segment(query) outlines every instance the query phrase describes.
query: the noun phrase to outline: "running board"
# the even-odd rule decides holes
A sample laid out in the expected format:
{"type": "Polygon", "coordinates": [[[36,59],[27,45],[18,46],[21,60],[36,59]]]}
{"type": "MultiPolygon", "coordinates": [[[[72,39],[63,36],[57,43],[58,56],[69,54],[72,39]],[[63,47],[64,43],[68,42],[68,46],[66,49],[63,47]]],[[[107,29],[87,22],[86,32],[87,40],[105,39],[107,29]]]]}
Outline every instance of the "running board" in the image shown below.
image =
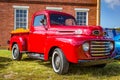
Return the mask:
{"type": "Polygon", "coordinates": [[[27,53],[28,57],[30,58],[37,59],[44,60],[44,54],[32,53],[27,53]]]}
{"type": "Polygon", "coordinates": [[[43,53],[39,54],[41,53],[37,53],[26,51],[21,51],[21,53],[26,53],[29,58],[37,59],[44,60],[44,54],[43,53]]]}
{"type": "Polygon", "coordinates": [[[28,53],[28,55],[27,53],[28,57],[36,59],[39,59],[44,60],[44,55],[43,54],[33,53],[28,53]]]}

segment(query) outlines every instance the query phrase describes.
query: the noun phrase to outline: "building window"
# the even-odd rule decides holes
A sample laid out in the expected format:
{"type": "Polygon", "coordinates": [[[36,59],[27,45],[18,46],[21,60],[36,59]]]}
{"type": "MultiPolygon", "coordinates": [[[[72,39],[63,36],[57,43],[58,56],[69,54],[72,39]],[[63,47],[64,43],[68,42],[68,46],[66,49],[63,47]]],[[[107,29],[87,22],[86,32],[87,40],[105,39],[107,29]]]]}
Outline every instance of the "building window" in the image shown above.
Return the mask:
{"type": "Polygon", "coordinates": [[[89,9],[83,8],[75,8],[76,14],[76,20],[78,25],[88,25],[88,13],[89,9]]]}
{"type": "Polygon", "coordinates": [[[27,29],[28,27],[28,8],[30,7],[26,6],[13,6],[14,10],[14,29],[21,28],[27,29]]]}
{"type": "Polygon", "coordinates": [[[59,7],[46,7],[46,10],[50,10],[57,11],[62,11],[63,8],[59,7]]]}

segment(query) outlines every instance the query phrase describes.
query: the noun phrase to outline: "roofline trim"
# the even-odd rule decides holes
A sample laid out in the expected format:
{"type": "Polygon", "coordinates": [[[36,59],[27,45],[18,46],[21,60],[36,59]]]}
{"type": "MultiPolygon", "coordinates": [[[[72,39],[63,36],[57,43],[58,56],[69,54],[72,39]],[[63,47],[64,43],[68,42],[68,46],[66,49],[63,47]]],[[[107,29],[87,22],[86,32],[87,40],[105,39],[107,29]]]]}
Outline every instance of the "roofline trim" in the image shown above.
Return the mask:
{"type": "Polygon", "coordinates": [[[28,6],[19,6],[13,5],[13,8],[19,8],[22,9],[20,8],[26,9],[24,8],[28,9],[30,7],[28,6]]]}
{"type": "Polygon", "coordinates": [[[46,7],[47,10],[62,10],[64,8],[60,7],[46,7]]]}
{"type": "Polygon", "coordinates": [[[73,10],[78,11],[89,11],[91,9],[85,8],[76,8],[73,10]]]}

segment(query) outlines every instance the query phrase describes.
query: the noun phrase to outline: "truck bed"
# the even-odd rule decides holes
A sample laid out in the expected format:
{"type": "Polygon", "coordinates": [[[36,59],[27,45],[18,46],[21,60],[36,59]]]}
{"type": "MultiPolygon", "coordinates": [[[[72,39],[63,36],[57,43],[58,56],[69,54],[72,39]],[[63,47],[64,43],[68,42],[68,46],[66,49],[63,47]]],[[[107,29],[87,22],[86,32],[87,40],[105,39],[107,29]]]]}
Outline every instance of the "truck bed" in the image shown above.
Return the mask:
{"type": "Polygon", "coordinates": [[[27,29],[20,28],[15,30],[14,30],[10,33],[12,34],[16,34],[25,33],[29,33],[29,30],[27,29]]]}

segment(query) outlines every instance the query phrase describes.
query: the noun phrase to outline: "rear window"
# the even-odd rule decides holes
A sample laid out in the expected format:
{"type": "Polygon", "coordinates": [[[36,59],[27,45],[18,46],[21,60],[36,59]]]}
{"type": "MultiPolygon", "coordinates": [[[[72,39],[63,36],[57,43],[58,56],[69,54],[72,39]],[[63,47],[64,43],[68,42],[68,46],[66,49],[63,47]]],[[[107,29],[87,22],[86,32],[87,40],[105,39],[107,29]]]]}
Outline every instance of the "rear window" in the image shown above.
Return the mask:
{"type": "Polygon", "coordinates": [[[50,23],[53,25],[68,25],[66,26],[72,25],[76,25],[76,21],[75,20],[72,16],[59,14],[51,14],[50,17],[50,23]]]}

